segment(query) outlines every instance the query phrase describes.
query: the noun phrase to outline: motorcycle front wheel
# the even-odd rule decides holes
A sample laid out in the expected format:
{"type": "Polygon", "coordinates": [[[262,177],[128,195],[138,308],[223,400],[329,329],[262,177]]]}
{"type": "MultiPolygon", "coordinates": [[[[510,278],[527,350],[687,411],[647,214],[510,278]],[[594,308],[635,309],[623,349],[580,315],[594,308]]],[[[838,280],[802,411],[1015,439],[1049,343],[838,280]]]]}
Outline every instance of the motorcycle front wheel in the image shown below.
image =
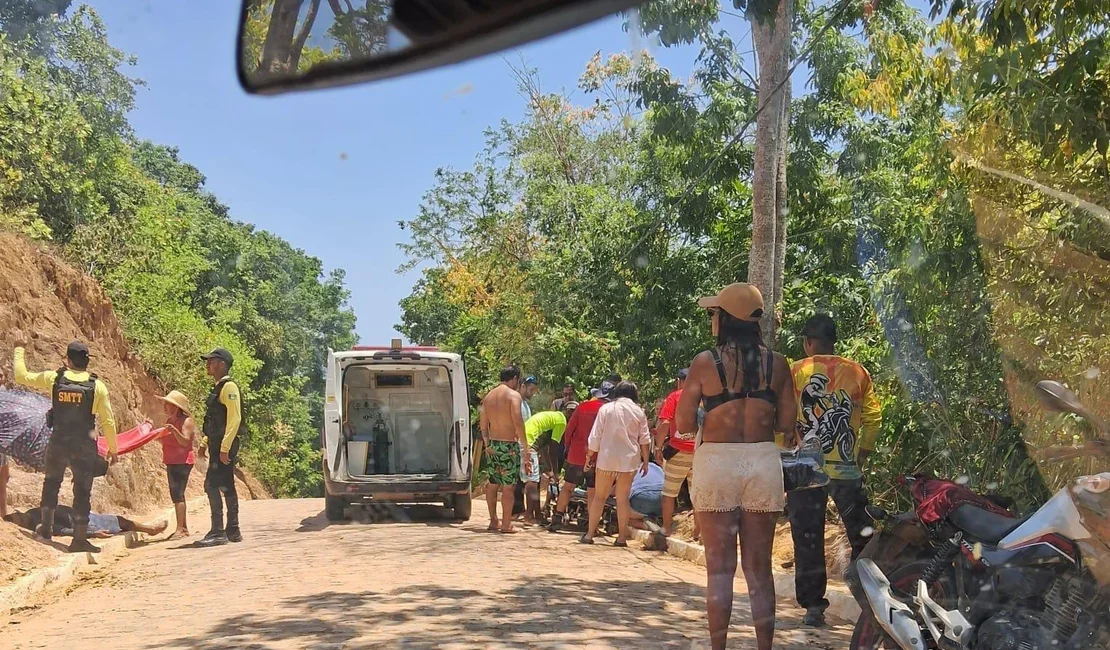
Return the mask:
{"type": "MultiPolygon", "coordinates": [[[[857,620],[849,650],[900,650],[898,646],[884,633],[870,612],[864,611],[857,620]]],[[[928,562],[918,561],[896,569],[888,577],[892,589],[900,596],[909,596],[915,589],[921,574],[928,566],[928,562]]],[[[931,586],[930,595],[941,604],[947,602],[950,592],[950,583],[943,577],[931,586]]],[[[930,648],[933,647],[931,640],[927,640],[930,648]]]]}

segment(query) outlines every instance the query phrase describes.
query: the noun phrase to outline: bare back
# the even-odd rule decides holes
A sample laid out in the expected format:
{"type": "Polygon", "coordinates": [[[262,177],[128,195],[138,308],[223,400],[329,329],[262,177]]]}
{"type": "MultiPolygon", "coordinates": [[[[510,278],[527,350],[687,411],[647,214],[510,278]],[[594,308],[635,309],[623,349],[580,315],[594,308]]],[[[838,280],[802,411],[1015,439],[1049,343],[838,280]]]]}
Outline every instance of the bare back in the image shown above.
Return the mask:
{"type": "Polygon", "coordinates": [[[489,432],[491,440],[510,441],[517,441],[524,440],[524,425],[521,410],[521,403],[522,399],[519,393],[505,384],[500,384],[488,392],[482,402],[482,429],[489,432]]]}
{"type": "MultiPolygon", "coordinates": [[[[752,443],[774,441],[776,430],[788,433],[793,431],[796,407],[793,382],[788,364],[781,354],[771,352],[771,380],[767,386],[766,372],[760,371],[761,386],[774,392],[774,401],[753,397],[730,400],[706,412],[701,437],[703,442],[752,443]]],[[[727,348],[719,348],[718,353],[722,362],[726,385],[722,384],[716,362],[711,351],[702,352],[692,362],[678,409],[678,426],[693,431],[696,427],[696,411],[704,396],[718,396],[726,391],[740,392],[744,374],[737,369],[737,360],[727,348]]]]}

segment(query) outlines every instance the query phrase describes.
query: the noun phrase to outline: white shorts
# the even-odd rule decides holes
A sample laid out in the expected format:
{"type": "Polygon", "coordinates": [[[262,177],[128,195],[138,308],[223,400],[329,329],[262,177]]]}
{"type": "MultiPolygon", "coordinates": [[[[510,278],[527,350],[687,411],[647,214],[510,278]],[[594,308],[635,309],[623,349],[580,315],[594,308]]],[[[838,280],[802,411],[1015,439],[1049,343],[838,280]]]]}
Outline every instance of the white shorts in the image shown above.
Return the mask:
{"type": "Polygon", "coordinates": [[[785,489],[779,447],[773,442],[756,443],[702,443],[694,453],[693,472],[695,479],[690,483],[691,499],[696,511],[727,512],[738,510],[757,513],[782,512],[785,508],[785,489]]]}

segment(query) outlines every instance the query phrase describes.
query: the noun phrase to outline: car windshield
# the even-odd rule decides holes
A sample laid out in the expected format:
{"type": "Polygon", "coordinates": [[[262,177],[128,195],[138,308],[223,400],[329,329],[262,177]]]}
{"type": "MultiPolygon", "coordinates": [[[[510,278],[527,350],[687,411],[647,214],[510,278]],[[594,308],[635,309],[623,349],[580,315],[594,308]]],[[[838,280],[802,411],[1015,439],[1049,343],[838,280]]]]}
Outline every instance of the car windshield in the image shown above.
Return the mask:
{"type": "MultiPolygon", "coordinates": [[[[373,84],[269,97],[244,93],[235,71],[294,71],[400,43],[385,25],[388,3],[360,0],[246,0],[243,49],[234,47],[241,3],[0,0],[0,241],[0,296],[3,351],[25,349],[0,379],[48,392],[70,339],[88,342],[85,360],[111,393],[121,450],[162,424],[171,388],[191,400],[196,440],[181,443],[228,469],[225,480],[197,470],[179,488],[200,506],[192,532],[208,530],[209,502],[237,469],[242,495],[321,499],[301,503],[255,534],[256,550],[278,529],[331,535],[328,521],[376,498],[360,484],[400,475],[407,444],[421,476],[449,487],[405,483],[388,497],[463,509],[464,482],[474,489],[476,533],[488,524],[484,489],[512,473],[526,520],[551,521],[576,461],[553,421],[573,440],[586,413],[598,423],[578,440],[602,473],[640,470],[639,443],[659,466],[711,443],[771,444],[765,462],[810,456],[829,487],[828,547],[853,560],[867,540],[853,533],[835,486],[851,482],[867,503],[894,512],[913,510],[912,476],[948,479],[1016,515],[1029,516],[1077,478],[1107,471],[1107,458],[1091,451],[1110,415],[1110,308],[1110,4],[1101,0],[657,0],[514,50],[373,84]],[[629,438],[630,464],[607,467],[606,425],[642,416],[648,439],[629,438]],[[352,384],[328,355],[361,345],[384,349],[386,371],[359,356],[360,385],[352,384]],[[460,356],[435,382],[403,369],[436,350],[460,356]],[[1049,408],[1036,385],[1048,379],[1068,388],[1087,410],[1049,408]],[[544,415],[516,449],[514,422],[544,415]],[[527,455],[551,440],[557,456],[527,455]],[[398,338],[413,358],[388,356],[398,338]]],[[[461,557],[424,563],[412,597],[445,617],[424,630],[395,583],[382,607],[345,603],[349,593],[374,593],[378,573],[338,554],[330,566],[366,579],[291,600],[259,592],[258,600],[308,619],[323,608],[325,633],[395,643],[449,644],[448,629],[471,634],[463,644],[493,645],[501,632],[446,617],[451,602],[489,596],[542,634],[592,629],[568,603],[578,597],[553,577],[568,560],[539,555],[542,543],[490,536],[482,552],[523,564],[538,590],[433,583],[472,561],[461,557]],[[347,604],[366,618],[341,621],[347,604]]],[[[629,559],[618,592],[580,591],[630,637],[597,632],[617,647],[676,641],[682,616],[705,638],[704,601],[679,606],[663,579],[629,559]],[[625,609],[620,599],[644,596],[659,610],[625,609]]],[[[159,444],[126,454],[92,484],[92,509],[140,520],[172,507],[159,444]]],[[[244,645],[310,647],[312,629],[207,612],[201,628],[151,633],[208,648],[219,635],[244,645]]],[[[6,433],[0,412],[0,458],[12,456],[6,511],[38,509],[48,442],[6,433]]],[[[360,553],[388,555],[397,566],[438,544],[435,529],[367,529],[360,553]]],[[[773,570],[792,575],[796,550],[780,489],[756,511],[782,513],[774,534],[773,570]]],[[[692,543],[706,532],[693,521],[697,462],[691,459],[669,535],[692,543]]],[[[848,647],[858,609],[841,616],[828,647],[848,647]]],[[[780,620],[814,609],[780,591],[780,620]]],[[[15,552],[50,566],[55,549],[26,550],[30,531],[15,552]]],[[[141,549],[137,576],[157,572],[156,553],[141,549]]],[[[302,567],[281,569],[305,584],[317,579],[302,567]]],[[[0,572],[0,589],[32,570],[0,572]]],[[[852,599],[838,574],[828,588],[852,599]]],[[[130,621],[125,613],[105,612],[100,621],[130,621]]]]}

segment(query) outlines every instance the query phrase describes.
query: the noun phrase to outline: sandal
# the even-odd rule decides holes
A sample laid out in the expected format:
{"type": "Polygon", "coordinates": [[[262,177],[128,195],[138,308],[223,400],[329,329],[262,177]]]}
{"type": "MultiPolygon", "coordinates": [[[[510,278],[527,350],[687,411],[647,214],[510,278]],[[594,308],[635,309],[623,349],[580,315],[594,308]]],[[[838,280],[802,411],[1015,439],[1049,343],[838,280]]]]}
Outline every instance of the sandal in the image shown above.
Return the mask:
{"type": "Polygon", "coordinates": [[[620,541],[618,540],[613,543],[614,548],[615,547],[624,548],[628,547],[628,545],[626,541],[620,541]]]}
{"type": "Polygon", "coordinates": [[[583,536],[578,539],[579,543],[583,544],[592,545],[594,544],[594,540],[583,535],[583,536]]]}

